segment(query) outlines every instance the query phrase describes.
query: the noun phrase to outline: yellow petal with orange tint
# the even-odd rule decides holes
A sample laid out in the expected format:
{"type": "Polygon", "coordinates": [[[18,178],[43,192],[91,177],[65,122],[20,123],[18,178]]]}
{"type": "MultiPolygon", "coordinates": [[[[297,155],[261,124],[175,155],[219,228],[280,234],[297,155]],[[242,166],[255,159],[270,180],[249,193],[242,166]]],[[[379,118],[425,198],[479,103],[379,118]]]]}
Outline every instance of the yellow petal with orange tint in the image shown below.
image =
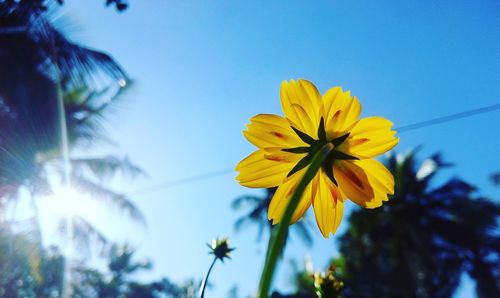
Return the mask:
{"type": "Polygon", "coordinates": [[[325,120],[325,126],[328,138],[331,139],[338,137],[348,132],[348,131],[356,122],[359,118],[361,111],[361,105],[356,97],[350,95],[349,91],[345,92],[344,93],[340,87],[335,87],[328,90],[323,96],[323,101],[324,109],[323,116],[325,120]]]}
{"type": "Polygon", "coordinates": [[[399,138],[395,137],[396,131],[390,129],[394,124],[390,121],[382,117],[369,117],[361,119],[351,130],[349,137],[343,145],[339,148],[349,154],[361,158],[372,158],[388,151],[398,144],[399,138]]]}
{"type": "Polygon", "coordinates": [[[269,160],[281,162],[297,164],[302,158],[306,156],[306,154],[305,153],[301,154],[292,153],[288,152],[282,150],[282,148],[276,147],[271,147],[273,148],[269,148],[263,149],[264,153],[264,157],[269,160]]]}
{"type": "Polygon", "coordinates": [[[319,179],[317,193],[313,201],[313,206],[317,224],[322,234],[326,238],[328,238],[330,234],[334,234],[341,222],[343,215],[343,202],[341,193],[322,170],[320,170],[321,173],[319,179]]]}
{"type": "Polygon", "coordinates": [[[290,123],[284,118],[277,115],[269,114],[260,114],[251,118],[249,124],[247,124],[247,130],[243,131],[244,136],[253,144],[259,148],[276,147],[286,148],[304,146],[305,144],[291,128],[290,123]]]}
{"type": "MultiPolygon", "coordinates": [[[[274,225],[280,222],[287,206],[298,184],[305,173],[306,169],[302,169],[293,175],[278,187],[270,203],[268,211],[268,218],[274,225]]],[[[291,223],[294,223],[303,217],[303,216],[309,207],[316,194],[318,180],[320,175],[318,173],[310,184],[306,188],[301,198],[299,203],[292,216],[291,223]]]]}
{"type": "Polygon", "coordinates": [[[365,159],[367,160],[339,161],[334,166],[334,175],[340,188],[345,196],[362,207],[369,208],[375,208],[381,206],[383,201],[387,201],[389,195],[394,193],[394,179],[391,173],[379,161],[372,159],[365,159]]]}
{"type": "Polygon", "coordinates": [[[272,160],[265,158],[266,151],[262,150],[257,150],[241,161],[236,167],[236,169],[239,173],[236,178],[242,186],[254,188],[268,188],[277,186],[282,182],[293,167],[294,163],[283,162],[272,160]]]}
{"type": "Polygon", "coordinates": [[[280,93],[282,108],[285,116],[292,126],[314,138],[317,138],[317,131],[320,120],[320,112],[322,108],[321,96],[316,87],[309,81],[299,79],[296,81],[292,80],[289,82],[284,81],[281,86],[280,93]]]}

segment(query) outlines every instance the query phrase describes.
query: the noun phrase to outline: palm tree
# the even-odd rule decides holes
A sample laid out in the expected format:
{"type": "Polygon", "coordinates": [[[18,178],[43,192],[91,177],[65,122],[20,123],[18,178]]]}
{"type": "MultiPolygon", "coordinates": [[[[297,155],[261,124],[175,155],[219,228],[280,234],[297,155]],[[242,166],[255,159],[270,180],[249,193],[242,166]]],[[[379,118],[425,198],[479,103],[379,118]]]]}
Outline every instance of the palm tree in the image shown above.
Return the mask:
{"type": "MultiPolygon", "coordinates": [[[[269,204],[277,188],[270,188],[265,190],[265,196],[261,197],[252,195],[247,195],[236,198],[232,203],[232,207],[234,211],[250,210],[245,214],[238,218],[235,223],[235,227],[236,231],[241,231],[241,229],[249,224],[256,225],[258,229],[257,240],[260,242],[264,233],[268,231],[270,237],[273,226],[267,216],[269,204]]],[[[298,234],[300,238],[306,245],[310,246],[313,240],[307,226],[307,219],[303,219],[294,224],[292,230],[298,234]]]]}
{"type": "Polygon", "coordinates": [[[417,167],[414,151],[404,156],[390,156],[387,161],[387,166],[396,178],[395,193],[392,199],[383,207],[371,210],[354,211],[349,218],[350,228],[340,239],[340,249],[344,263],[345,297],[451,297],[457,288],[462,274],[467,273],[476,281],[478,297],[500,297],[500,240],[497,221],[500,214],[500,206],[490,200],[474,196],[475,187],[458,178],[453,178],[438,186],[433,179],[442,168],[449,166],[438,153],[417,167]]]}
{"type": "MultiPolygon", "coordinates": [[[[19,198],[18,194],[20,189],[28,189],[33,199],[50,194],[52,190],[49,181],[50,176],[55,173],[62,174],[64,166],[61,160],[61,138],[60,115],[58,109],[58,98],[63,99],[68,139],[70,149],[89,147],[99,140],[105,140],[102,123],[110,111],[130,84],[128,77],[118,64],[107,54],[83,47],[70,41],[50,22],[51,12],[54,8],[56,1],[18,1],[8,0],[0,3],[0,78],[0,212],[19,198]]],[[[135,175],[143,172],[128,160],[110,156],[96,158],[80,158],[71,160],[72,168],[71,176],[72,186],[123,210],[133,218],[143,222],[143,217],[137,208],[125,195],[113,192],[102,185],[103,178],[120,171],[135,175]]],[[[86,235],[93,233],[94,239],[105,240],[92,225],[81,218],[74,226],[74,235],[86,235]]],[[[117,4],[122,1],[110,1],[110,4],[117,4]]]]}
{"type": "MultiPolygon", "coordinates": [[[[0,54],[0,213],[5,210],[7,205],[18,202],[20,189],[28,189],[35,215],[32,226],[39,254],[43,252],[38,215],[37,199],[54,192],[50,181],[54,174],[59,174],[65,185],[90,194],[95,198],[126,211],[133,218],[145,222],[142,214],[126,196],[107,189],[101,182],[105,175],[97,170],[105,170],[106,175],[122,170],[140,172],[129,161],[111,157],[70,160],[68,152],[72,149],[93,145],[96,140],[102,139],[102,120],[129,84],[128,77],[118,64],[107,54],[83,47],[68,40],[60,30],[54,26],[50,19],[56,1],[7,1],[0,2],[0,42],[3,46],[0,54]]],[[[103,253],[108,240],[86,218],[70,216],[60,225],[71,244],[80,244],[89,253],[91,243],[99,244],[103,253]]],[[[72,289],[68,286],[72,269],[70,263],[71,258],[68,254],[64,270],[65,278],[63,295],[68,296],[72,289]]],[[[36,263],[29,263],[36,271],[36,263]]]]}
{"type": "Polygon", "coordinates": [[[490,177],[491,181],[493,184],[494,185],[499,186],[500,184],[500,171],[492,173],[490,177]]]}

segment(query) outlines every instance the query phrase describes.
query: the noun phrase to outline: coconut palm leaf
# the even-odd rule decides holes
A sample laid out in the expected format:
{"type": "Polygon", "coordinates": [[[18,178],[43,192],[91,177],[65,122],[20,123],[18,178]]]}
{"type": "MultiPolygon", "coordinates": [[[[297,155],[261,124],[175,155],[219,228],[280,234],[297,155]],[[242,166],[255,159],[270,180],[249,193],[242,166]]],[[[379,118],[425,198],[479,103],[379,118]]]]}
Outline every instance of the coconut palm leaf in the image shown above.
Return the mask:
{"type": "Polygon", "coordinates": [[[490,179],[493,184],[494,185],[499,186],[500,184],[500,170],[499,172],[495,172],[490,175],[490,179]]]}
{"type": "MultiPolygon", "coordinates": [[[[276,189],[277,188],[271,188],[266,190],[266,194],[262,197],[254,196],[242,196],[237,198],[232,202],[231,206],[233,210],[241,212],[242,211],[246,211],[246,213],[238,218],[235,222],[234,227],[237,232],[241,231],[244,227],[251,225],[256,225],[258,230],[257,237],[257,241],[261,241],[264,233],[267,232],[271,233],[273,226],[267,217],[268,207],[276,189]]],[[[292,229],[300,238],[308,246],[312,245],[312,237],[307,226],[307,218],[305,218],[292,225],[292,229]]]]}
{"type": "Polygon", "coordinates": [[[99,84],[96,78],[118,81],[127,79],[125,72],[108,54],[90,49],[69,41],[60,30],[52,25],[50,18],[51,14],[46,12],[52,12],[57,9],[50,0],[47,4],[39,4],[46,1],[3,1],[0,5],[0,26],[3,30],[3,35],[15,41],[20,41],[16,35],[25,35],[21,43],[14,43],[9,46],[22,46],[23,44],[33,50],[32,55],[38,62],[37,69],[43,72],[55,81],[61,80],[66,85],[81,86],[82,82],[91,89],[99,89],[99,84]]]}
{"type": "Polygon", "coordinates": [[[85,158],[71,159],[71,165],[74,172],[81,173],[89,172],[100,181],[108,179],[119,173],[130,178],[135,178],[139,176],[146,176],[145,172],[139,167],[131,162],[128,157],[120,158],[109,155],[110,156],[91,158],[85,158]]]}
{"type": "Polygon", "coordinates": [[[235,210],[241,210],[250,209],[247,214],[242,216],[237,219],[234,225],[236,231],[238,232],[249,225],[256,225],[258,229],[257,238],[258,241],[261,241],[263,234],[265,230],[271,229],[271,225],[267,218],[267,212],[269,201],[261,197],[253,196],[243,196],[235,199],[232,203],[232,208],[235,210]]]}
{"type": "Polygon", "coordinates": [[[136,221],[146,226],[146,222],[145,218],[138,208],[126,195],[117,193],[112,191],[77,174],[73,174],[71,178],[72,187],[81,192],[90,195],[91,198],[99,201],[108,206],[112,206],[118,210],[122,211],[131,218],[136,221]]]}
{"type": "MultiPolygon", "coordinates": [[[[81,254],[86,256],[90,255],[93,248],[97,249],[100,255],[103,255],[106,249],[109,242],[106,236],[103,234],[91,223],[84,218],[76,215],[72,217],[72,226],[73,230],[72,233],[73,237],[72,242],[81,254]]],[[[66,237],[68,234],[68,219],[63,219],[59,221],[58,227],[58,231],[62,237],[66,237]]]]}

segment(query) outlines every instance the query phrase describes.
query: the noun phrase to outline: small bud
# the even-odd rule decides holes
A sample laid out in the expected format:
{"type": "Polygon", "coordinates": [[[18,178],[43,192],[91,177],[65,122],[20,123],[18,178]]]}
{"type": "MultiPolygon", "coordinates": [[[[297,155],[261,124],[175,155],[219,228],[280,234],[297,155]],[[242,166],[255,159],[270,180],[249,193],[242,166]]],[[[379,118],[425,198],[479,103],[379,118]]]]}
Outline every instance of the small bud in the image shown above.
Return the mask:
{"type": "Polygon", "coordinates": [[[216,258],[221,260],[223,263],[225,258],[229,258],[230,260],[230,252],[234,250],[234,248],[230,248],[229,245],[229,239],[227,238],[219,239],[217,238],[213,240],[211,245],[207,244],[211,250],[209,254],[213,254],[216,258]]]}

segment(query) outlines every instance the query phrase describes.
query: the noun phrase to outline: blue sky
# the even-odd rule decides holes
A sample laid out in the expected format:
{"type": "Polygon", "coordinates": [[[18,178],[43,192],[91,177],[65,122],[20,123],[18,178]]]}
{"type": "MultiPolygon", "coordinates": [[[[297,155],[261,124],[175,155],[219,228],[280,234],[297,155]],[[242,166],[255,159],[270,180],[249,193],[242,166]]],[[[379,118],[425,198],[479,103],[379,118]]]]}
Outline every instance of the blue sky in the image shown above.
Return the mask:
{"type": "MultiPolygon", "coordinates": [[[[264,242],[256,243],[256,230],[249,229],[236,235],[233,224],[238,215],[230,209],[230,201],[243,194],[261,194],[259,190],[245,189],[237,184],[232,173],[173,187],[149,191],[140,190],[162,183],[231,167],[254,149],[240,134],[250,117],[259,113],[280,113],[279,88],[281,81],[296,78],[305,78],[315,83],[321,92],[339,84],[350,91],[363,103],[363,116],[378,115],[386,117],[399,126],[500,102],[497,91],[500,84],[500,6],[497,1],[314,1],[131,1],[129,9],[121,14],[103,7],[103,1],[83,1],[67,0],[63,13],[78,29],[67,30],[71,38],[87,46],[108,52],[123,66],[136,83],[131,93],[109,121],[109,133],[120,148],[102,148],[91,153],[116,152],[127,155],[147,171],[149,178],[134,181],[118,180],[112,183],[116,189],[129,193],[147,217],[148,229],[132,225],[113,213],[101,215],[100,223],[112,239],[129,241],[137,248],[139,256],[150,257],[155,265],[154,271],[140,278],[167,276],[178,281],[191,277],[202,278],[211,261],[205,243],[216,236],[230,236],[236,249],[231,262],[216,265],[212,278],[214,285],[209,297],[223,297],[232,285],[238,284],[242,295],[250,294],[256,287],[265,252],[264,242]]],[[[422,144],[421,158],[440,150],[456,166],[445,171],[442,179],[458,175],[480,187],[483,194],[498,198],[499,190],[489,185],[488,175],[499,168],[500,133],[498,127],[499,111],[462,120],[404,133],[396,150],[403,152],[422,144]]],[[[310,255],[316,268],[323,269],[328,259],[336,253],[335,236],[325,241],[313,225],[314,246],[308,249],[296,238],[292,238],[276,280],[277,287],[287,289],[291,276],[290,259],[310,255]]],[[[467,297],[472,285],[467,281],[459,296],[467,297]]],[[[346,229],[347,221],[345,217],[340,229],[346,229]]]]}

